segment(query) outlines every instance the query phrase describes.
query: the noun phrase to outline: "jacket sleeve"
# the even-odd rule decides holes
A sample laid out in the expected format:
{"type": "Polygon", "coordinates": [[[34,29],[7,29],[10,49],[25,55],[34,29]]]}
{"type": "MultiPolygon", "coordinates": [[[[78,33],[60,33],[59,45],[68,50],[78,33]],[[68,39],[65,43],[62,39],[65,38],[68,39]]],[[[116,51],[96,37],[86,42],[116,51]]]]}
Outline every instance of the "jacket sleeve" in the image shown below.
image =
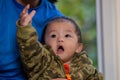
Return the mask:
{"type": "Polygon", "coordinates": [[[17,41],[19,46],[21,59],[22,61],[24,70],[27,75],[28,79],[29,80],[38,80],[36,79],[41,78],[41,80],[46,80],[41,76],[40,78],[40,76],[46,69],[49,65],[51,61],[52,58],[49,57],[51,57],[48,50],[41,45],[38,41],[37,33],[35,29],[30,25],[32,24],[30,24],[26,26],[19,26],[18,21],[17,23],[17,41]]]}

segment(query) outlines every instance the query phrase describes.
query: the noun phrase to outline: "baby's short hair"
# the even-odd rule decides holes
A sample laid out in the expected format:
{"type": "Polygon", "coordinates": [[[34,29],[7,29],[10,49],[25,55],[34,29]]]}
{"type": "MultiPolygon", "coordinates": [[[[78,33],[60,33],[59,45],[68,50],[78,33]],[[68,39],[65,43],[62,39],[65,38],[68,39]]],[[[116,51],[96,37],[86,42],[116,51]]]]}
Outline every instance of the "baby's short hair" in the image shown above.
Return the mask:
{"type": "Polygon", "coordinates": [[[43,38],[42,42],[44,42],[44,36],[46,32],[46,28],[51,24],[54,22],[60,22],[69,21],[70,22],[75,26],[76,34],[78,37],[78,42],[81,43],[82,43],[82,40],[81,31],[78,25],[73,19],[66,17],[60,16],[62,17],[56,17],[52,19],[47,23],[43,32],[43,37],[41,38],[43,38]]]}

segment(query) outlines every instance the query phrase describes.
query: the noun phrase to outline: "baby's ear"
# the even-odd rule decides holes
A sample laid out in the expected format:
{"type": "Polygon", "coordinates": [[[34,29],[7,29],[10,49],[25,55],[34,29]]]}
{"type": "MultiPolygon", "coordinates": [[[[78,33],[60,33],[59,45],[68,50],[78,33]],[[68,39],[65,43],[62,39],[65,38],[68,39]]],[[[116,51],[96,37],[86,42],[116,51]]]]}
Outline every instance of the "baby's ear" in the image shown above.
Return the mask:
{"type": "Polygon", "coordinates": [[[79,43],[77,49],[76,48],[76,53],[77,53],[81,52],[83,48],[83,44],[81,43],[79,43]]]}

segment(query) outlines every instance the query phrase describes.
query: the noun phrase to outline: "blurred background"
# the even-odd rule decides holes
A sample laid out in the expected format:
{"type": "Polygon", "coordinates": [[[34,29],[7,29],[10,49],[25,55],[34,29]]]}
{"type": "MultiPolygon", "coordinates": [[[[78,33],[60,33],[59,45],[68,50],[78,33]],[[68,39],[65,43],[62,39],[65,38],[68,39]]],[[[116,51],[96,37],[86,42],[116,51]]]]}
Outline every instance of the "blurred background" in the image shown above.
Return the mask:
{"type": "Polygon", "coordinates": [[[74,19],[78,24],[81,30],[82,34],[83,45],[85,50],[86,50],[88,55],[93,61],[93,65],[97,68],[98,68],[97,53],[97,34],[96,30],[97,32],[96,27],[96,7],[95,3],[96,3],[95,1],[97,0],[58,0],[58,3],[56,5],[61,12],[65,15],[69,17],[74,19]]]}

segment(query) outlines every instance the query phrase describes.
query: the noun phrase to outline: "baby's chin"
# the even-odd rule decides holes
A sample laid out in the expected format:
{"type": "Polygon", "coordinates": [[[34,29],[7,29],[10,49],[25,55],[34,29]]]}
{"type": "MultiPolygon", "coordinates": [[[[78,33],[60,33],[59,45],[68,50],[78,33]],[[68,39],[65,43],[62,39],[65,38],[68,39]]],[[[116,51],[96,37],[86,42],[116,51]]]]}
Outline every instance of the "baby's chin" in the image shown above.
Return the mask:
{"type": "Polygon", "coordinates": [[[66,64],[70,64],[70,61],[65,61],[62,63],[66,64]]]}
{"type": "Polygon", "coordinates": [[[70,60],[63,59],[60,57],[64,64],[69,64],[70,62],[70,60]]]}

